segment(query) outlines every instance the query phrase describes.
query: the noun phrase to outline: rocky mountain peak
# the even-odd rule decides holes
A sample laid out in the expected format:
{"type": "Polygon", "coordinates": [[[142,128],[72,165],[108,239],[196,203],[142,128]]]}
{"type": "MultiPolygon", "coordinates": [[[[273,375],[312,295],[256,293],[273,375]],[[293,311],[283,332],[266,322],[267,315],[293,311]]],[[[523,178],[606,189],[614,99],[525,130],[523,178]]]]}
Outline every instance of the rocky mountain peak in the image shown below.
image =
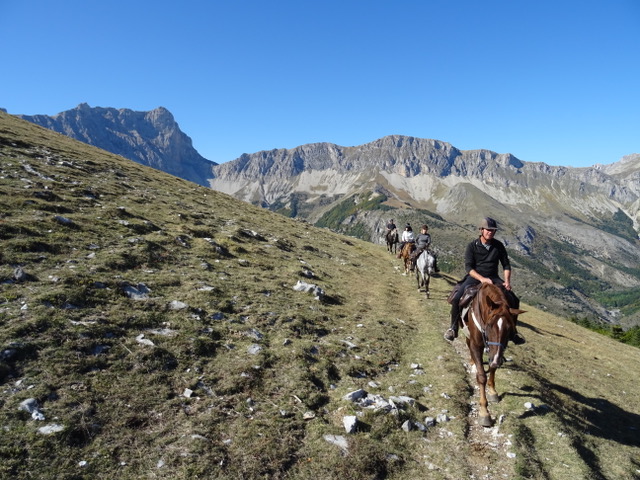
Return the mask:
{"type": "Polygon", "coordinates": [[[162,106],[149,111],[135,111],[128,109],[93,107],[81,102],[76,108],[52,116],[42,115],[17,115],[24,119],[81,141],[182,178],[201,184],[206,184],[206,179],[211,177],[211,169],[215,164],[202,157],[193,147],[191,138],[181,131],[171,112],[162,106]]]}

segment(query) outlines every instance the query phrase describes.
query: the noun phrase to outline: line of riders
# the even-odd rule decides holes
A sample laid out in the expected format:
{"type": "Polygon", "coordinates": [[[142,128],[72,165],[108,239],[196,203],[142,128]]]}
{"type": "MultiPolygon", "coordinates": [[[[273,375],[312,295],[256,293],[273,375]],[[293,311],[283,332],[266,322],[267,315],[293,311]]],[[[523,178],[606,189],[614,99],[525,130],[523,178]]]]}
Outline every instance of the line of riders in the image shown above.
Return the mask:
{"type": "MultiPolygon", "coordinates": [[[[437,259],[435,252],[431,251],[431,236],[428,232],[428,226],[425,224],[421,226],[420,233],[415,237],[411,225],[407,222],[400,238],[399,252],[396,257],[401,259],[406,245],[408,245],[409,253],[409,258],[414,266],[420,255],[425,251],[430,252],[436,260],[436,264],[434,266],[435,272],[439,272],[437,265],[437,259]]],[[[387,236],[395,231],[397,232],[397,228],[392,218],[387,225],[387,236]]]]}
{"type": "MultiPolygon", "coordinates": [[[[493,218],[484,217],[478,226],[479,236],[468,244],[465,251],[465,275],[455,286],[447,300],[451,305],[451,324],[444,334],[444,338],[448,341],[453,341],[458,335],[458,331],[462,320],[461,315],[462,307],[469,304],[481,284],[486,283],[491,283],[501,287],[511,308],[519,309],[520,300],[511,289],[511,265],[504,243],[494,238],[497,228],[497,223],[493,218]],[[499,275],[499,264],[503,267],[504,281],[499,275]]],[[[417,259],[424,250],[429,251],[437,259],[436,255],[431,250],[431,238],[426,224],[421,226],[420,234],[414,237],[411,225],[407,223],[400,239],[400,253],[396,256],[401,259],[403,248],[409,243],[411,251],[410,258],[414,266],[417,259]]],[[[516,345],[520,345],[526,342],[523,336],[514,329],[510,340],[516,345]]],[[[386,225],[387,235],[397,229],[393,219],[386,225]]],[[[435,272],[439,272],[436,261],[435,272]]]]}

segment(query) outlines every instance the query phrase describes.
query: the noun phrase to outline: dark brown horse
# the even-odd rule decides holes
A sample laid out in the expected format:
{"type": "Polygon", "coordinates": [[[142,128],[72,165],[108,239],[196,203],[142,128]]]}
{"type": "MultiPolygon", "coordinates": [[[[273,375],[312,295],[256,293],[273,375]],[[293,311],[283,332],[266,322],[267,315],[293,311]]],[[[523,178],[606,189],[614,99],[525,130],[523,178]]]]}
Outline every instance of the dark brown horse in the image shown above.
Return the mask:
{"type": "Polygon", "coordinates": [[[487,407],[488,401],[499,402],[500,398],[495,389],[495,372],[502,364],[504,360],[503,356],[508,342],[515,330],[515,318],[524,311],[510,307],[504,292],[500,287],[492,284],[482,284],[472,301],[469,310],[464,314],[463,325],[468,332],[466,341],[469,349],[472,361],[476,368],[476,379],[480,389],[479,414],[479,424],[488,428],[493,423],[487,407]],[[483,352],[488,353],[488,379],[483,364],[483,352]]]}
{"type": "Polygon", "coordinates": [[[385,238],[388,252],[395,254],[397,251],[397,245],[399,241],[399,237],[398,234],[397,229],[392,229],[386,233],[385,238]]]}

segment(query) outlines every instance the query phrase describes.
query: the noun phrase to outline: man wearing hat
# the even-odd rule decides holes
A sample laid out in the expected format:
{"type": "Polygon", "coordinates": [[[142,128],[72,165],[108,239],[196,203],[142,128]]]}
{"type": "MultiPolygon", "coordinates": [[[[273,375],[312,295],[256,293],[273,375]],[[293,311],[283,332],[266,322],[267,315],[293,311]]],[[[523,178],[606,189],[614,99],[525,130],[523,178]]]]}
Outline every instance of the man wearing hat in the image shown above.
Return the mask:
{"type": "MultiPolygon", "coordinates": [[[[468,244],[465,253],[465,269],[466,273],[457,292],[451,300],[451,325],[444,335],[445,340],[451,341],[457,337],[460,312],[459,302],[467,286],[477,285],[481,283],[492,283],[503,287],[506,291],[508,300],[512,308],[519,308],[519,298],[511,291],[511,267],[508,255],[504,244],[494,238],[497,228],[497,223],[493,218],[487,217],[480,222],[479,228],[480,232],[479,237],[468,244]],[[499,277],[498,272],[499,264],[503,266],[504,280],[499,277]]],[[[525,343],[525,339],[517,331],[511,340],[517,345],[525,343]]]]}

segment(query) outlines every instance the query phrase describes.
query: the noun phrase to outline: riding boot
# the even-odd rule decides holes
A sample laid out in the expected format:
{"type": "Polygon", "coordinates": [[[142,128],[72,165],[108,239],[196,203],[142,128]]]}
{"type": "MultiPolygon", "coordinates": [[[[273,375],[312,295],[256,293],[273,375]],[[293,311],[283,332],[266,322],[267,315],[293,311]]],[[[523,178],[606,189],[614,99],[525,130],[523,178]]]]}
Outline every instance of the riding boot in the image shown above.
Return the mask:
{"type": "Polygon", "coordinates": [[[449,341],[453,341],[458,336],[458,332],[460,315],[460,309],[458,301],[456,301],[452,304],[451,311],[451,325],[449,329],[444,333],[444,338],[449,341]]]}
{"type": "MultiPolygon", "coordinates": [[[[521,334],[517,332],[517,325],[518,315],[513,315],[514,325],[514,330],[510,340],[511,340],[514,345],[521,345],[527,342],[521,334]]],[[[519,299],[512,291],[508,291],[507,296],[509,303],[512,308],[519,308],[520,303],[519,299]]]]}

